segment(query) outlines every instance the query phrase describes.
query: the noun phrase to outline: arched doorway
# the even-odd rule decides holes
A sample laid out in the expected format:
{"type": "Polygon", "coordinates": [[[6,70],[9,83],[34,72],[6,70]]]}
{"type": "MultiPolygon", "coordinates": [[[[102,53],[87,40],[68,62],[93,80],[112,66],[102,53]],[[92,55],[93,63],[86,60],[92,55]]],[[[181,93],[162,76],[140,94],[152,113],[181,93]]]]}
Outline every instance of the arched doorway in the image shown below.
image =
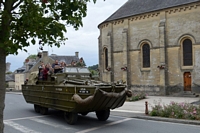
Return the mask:
{"type": "Polygon", "coordinates": [[[189,72],[185,72],[184,75],[184,91],[191,91],[191,73],[189,72]]]}

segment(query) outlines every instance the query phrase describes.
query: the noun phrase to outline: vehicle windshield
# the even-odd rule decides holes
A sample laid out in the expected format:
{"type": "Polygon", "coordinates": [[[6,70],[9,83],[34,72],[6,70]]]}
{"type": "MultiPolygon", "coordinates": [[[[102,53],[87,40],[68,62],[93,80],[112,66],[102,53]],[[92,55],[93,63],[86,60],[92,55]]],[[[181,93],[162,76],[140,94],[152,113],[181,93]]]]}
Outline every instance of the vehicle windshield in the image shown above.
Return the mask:
{"type": "Polygon", "coordinates": [[[66,73],[90,73],[90,72],[87,68],[81,67],[66,67],[65,70],[66,73]]]}

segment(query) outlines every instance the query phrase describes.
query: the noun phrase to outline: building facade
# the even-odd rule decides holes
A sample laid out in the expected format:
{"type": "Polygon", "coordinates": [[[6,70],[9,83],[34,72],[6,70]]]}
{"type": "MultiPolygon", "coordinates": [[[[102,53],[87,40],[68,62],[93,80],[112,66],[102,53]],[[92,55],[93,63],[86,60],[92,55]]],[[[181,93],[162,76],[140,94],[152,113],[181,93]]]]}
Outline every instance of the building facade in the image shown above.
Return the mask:
{"type": "Polygon", "coordinates": [[[22,88],[22,84],[24,84],[25,78],[24,73],[15,73],[15,90],[21,90],[22,88]]]}
{"type": "Polygon", "coordinates": [[[99,64],[100,78],[104,81],[108,81],[113,82],[119,80],[126,81],[128,88],[134,91],[140,91],[145,92],[151,95],[167,95],[189,91],[190,92],[200,93],[200,22],[200,2],[197,0],[151,0],[129,0],[112,15],[98,26],[100,31],[99,42],[99,64]]]}

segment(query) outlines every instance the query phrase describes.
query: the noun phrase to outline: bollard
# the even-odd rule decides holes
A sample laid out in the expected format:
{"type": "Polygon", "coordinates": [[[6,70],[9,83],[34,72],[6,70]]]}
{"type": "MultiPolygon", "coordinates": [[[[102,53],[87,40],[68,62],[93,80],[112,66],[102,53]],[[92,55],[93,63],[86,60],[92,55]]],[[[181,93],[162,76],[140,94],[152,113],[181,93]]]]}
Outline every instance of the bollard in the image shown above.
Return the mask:
{"type": "Polygon", "coordinates": [[[149,102],[145,101],[145,114],[148,115],[148,103],[149,102]]]}

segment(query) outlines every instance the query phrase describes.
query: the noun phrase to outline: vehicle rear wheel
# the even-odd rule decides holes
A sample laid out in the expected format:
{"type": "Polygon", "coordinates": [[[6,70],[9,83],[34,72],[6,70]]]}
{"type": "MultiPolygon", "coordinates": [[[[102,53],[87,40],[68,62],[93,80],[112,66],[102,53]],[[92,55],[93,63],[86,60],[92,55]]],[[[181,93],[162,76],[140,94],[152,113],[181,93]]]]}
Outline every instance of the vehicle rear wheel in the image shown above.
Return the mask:
{"type": "Polygon", "coordinates": [[[44,107],[40,107],[40,112],[43,116],[44,115],[48,114],[48,108],[44,107]]]}
{"type": "Polygon", "coordinates": [[[74,112],[64,112],[64,117],[68,124],[73,125],[77,122],[78,116],[78,114],[74,112]]]}
{"type": "Polygon", "coordinates": [[[107,110],[96,111],[96,115],[98,119],[98,120],[102,121],[106,121],[109,117],[110,113],[110,109],[105,109],[107,110]]]}
{"type": "Polygon", "coordinates": [[[36,113],[40,113],[40,106],[35,104],[34,105],[34,109],[36,113]]]}

